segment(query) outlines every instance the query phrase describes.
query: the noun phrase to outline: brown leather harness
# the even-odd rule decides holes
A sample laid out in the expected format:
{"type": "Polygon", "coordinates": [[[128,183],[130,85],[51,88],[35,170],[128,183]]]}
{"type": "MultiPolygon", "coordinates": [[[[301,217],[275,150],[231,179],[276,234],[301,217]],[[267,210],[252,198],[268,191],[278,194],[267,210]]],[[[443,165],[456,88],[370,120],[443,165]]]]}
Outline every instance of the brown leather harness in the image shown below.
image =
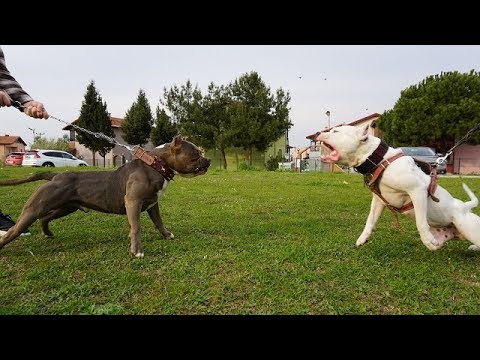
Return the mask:
{"type": "MultiPolygon", "coordinates": [[[[368,186],[370,190],[378,196],[390,210],[396,219],[395,225],[398,226],[397,212],[402,213],[414,208],[412,201],[399,208],[392,205],[382,196],[379,185],[383,172],[393,161],[406,155],[403,152],[384,160],[384,156],[388,150],[389,146],[382,140],[376,149],[367,159],[364,163],[359,166],[354,168],[356,171],[364,175],[364,183],[368,186]]],[[[434,196],[434,195],[438,182],[436,167],[413,158],[415,162],[419,165],[424,172],[431,176],[430,184],[427,190],[429,196],[431,196],[433,201],[437,202],[440,200],[434,196]],[[428,167],[429,173],[425,172],[425,167],[428,167]]]]}
{"type": "Polygon", "coordinates": [[[138,147],[135,152],[134,155],[148,165],[152,167],[162,175],[165,179],[169,181],[173,180],[175,174],[173,170],[169,168],[165,161],[160,158],[156,156],[153,156],[147,152],[147,151],[140,147],[138,147]]]}

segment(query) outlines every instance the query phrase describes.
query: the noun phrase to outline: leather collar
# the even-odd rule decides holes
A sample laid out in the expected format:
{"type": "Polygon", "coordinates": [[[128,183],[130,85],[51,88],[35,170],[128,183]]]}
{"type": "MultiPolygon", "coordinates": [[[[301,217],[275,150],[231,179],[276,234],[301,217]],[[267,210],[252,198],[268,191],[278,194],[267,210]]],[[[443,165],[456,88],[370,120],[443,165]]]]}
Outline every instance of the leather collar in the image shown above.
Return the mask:
{"type": "Polygon", "coordinates": [[[389,148],[388,144],[382,140],[379,145],[371,155],[367,158],[365,162],[358,166],[353,168],[358,172],[362,174],[367,174],[372,173],[377,166],[384,160],[384,156],[389,148]]]}
{"type": "Polygon", "coordinates": [[[165,161],[160,158],[155,156],[155,160],[151,166],[161,174],[165,179],[169,181],[173,180],[173,179],[175,175],[174,171],[170,168],[168,166],[165,162],[165,161]]]}
{"type": "Polygon", "coordinates": [[[166,180],[171,181],[175,175],[175,172],[167,165],[165,161],[158,157],[150,154],[147,151],[140,147],[137,147],[134,154],[135,156],[153,168],[161,174],[166,180]]]}

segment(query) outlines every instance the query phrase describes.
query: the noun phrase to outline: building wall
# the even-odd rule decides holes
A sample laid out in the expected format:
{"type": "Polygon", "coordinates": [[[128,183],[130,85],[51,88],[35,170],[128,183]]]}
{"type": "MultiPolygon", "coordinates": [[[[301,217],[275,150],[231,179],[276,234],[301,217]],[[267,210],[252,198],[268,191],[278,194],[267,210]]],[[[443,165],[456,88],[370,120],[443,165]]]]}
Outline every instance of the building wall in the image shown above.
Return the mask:
{"type": "MultiPolygon", "coordinates": [[[[286,159],[288,159],[287,147],[288,145],[288,135],[286,134],[281,137],[268,148],[264,153],[254,150],[252,163],[254,167],[261,169],[265,169],[265,163],[271,156],[274,157],[280,154],[286,159]]],[[[248,163],[248,151],[241,148],[231,148],[226,151],[227,170],[237,170],[242,162],[248,163]]],[[[212,160],[211,165],[211,169],[223,169],[221,157],[221,152],[218,150],[207,150],[205,156],[212,160]]]]}
{"type": "Polygon", "coordinates": [[[459,174],[480,174],[480,145],[461,144],[455,151],[453,159],[453,172],[459,174]]]}

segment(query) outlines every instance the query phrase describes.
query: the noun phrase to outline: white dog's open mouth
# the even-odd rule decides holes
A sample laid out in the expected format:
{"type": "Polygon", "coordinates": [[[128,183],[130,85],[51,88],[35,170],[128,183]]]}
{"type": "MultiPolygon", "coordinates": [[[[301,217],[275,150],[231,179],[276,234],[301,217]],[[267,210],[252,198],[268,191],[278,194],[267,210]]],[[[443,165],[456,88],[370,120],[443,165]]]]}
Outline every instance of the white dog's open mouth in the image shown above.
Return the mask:
{"type": "Polygon", "coordinates": [[[339,160],[340,156],[339,152],[331,145],[324,140],[324,141],[321,142],[322,145],[327,148],[331,151],[330,154],[324,155],[321,156],[321,161],[329,163],[331,162],[335,162],[339,160]]]}

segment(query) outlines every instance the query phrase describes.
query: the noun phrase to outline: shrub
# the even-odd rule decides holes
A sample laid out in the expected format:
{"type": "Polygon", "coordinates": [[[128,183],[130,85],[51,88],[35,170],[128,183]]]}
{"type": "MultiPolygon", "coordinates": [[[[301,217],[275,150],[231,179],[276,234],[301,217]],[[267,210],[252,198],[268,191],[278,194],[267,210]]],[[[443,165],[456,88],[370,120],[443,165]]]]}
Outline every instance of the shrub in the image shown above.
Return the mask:
{"type": "Polygon", "coordinates": [[[284,160],[283,156],[282,155],[278,155],[275,157],[271,157],[266,161],[265,166],[268,171],[274,171],[278,169],[278,166],[279,162],[283,162],[284,160]]]}

